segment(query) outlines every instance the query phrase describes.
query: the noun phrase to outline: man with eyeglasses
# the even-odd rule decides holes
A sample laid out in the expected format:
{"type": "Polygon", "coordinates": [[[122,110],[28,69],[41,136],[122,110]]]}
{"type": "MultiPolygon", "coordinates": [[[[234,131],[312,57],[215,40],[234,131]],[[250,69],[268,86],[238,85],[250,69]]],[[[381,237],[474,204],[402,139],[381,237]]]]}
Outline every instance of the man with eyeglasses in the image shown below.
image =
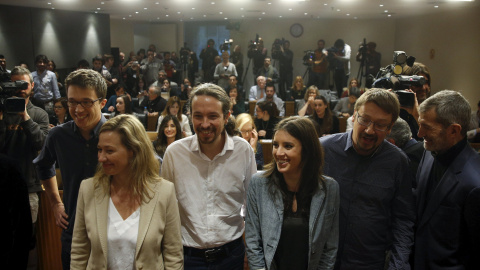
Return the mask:
{"type": "Polygon", "coordinates": [[[364,94],[357,100],[353,117],[353,131],[324,137],[320,139],[325,152],[325,165],[324,173],[332,177],[339,183],[341,191],[340,212],[339,245],[335,269],[384,269],[384,265],[391,269],[409,269],[408,261],[413,241],[413,227],[415,219],[413,194],[411,188],[413,177],[409,170],[408,160],[405,154],[399,149],[385,140],[399,114],[400,107],[397,97],[391,92],[381,89],[372,89],[364,94]]]}
{"type": "Polygon", "coordinates": [[[67,93],[69,111],[73,120],[51,130],[39,155],[34,161],[48,197],[54,214],[57,226],[63,228],[61,237],[62,247],[62,261],[63,269],[70,269],[70,253],[75,216],[78,193],[81,181],[94,175],[97,163],[97,147],[99,131],[106,119],[102,116],[101,109],[105,106],[107,86],[101,74],[93,70],[81,69],[69,74],[65,81],[67,93]],[[58,191],[55,168],[55,162],[59,165],[63,183],[63,203],[58,191]]]}

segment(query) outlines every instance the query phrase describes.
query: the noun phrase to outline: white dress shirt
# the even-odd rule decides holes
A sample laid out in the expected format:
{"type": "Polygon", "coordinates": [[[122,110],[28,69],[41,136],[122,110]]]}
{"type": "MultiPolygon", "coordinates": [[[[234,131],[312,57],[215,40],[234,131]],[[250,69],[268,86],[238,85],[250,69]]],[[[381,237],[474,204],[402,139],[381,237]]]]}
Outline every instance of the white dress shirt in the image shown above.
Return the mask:
{"type": "Polygon", "coordinates": [[[191,136],[174,142],[167,148],[162,165],[161,176],[175,184],[182,227],[181,226],[183,245],[185,246],[203,249],[220,246],[242,237],[244,229],[244,221],[241,215],[242,206],[246,203],[246,193],[249,181],[256,170],[256,164],[253,149],[247,141],[237,136],[231,137],[225,134],[226,138],[223,150],[211,160],[201,152],[197,135],[191,136]]]}

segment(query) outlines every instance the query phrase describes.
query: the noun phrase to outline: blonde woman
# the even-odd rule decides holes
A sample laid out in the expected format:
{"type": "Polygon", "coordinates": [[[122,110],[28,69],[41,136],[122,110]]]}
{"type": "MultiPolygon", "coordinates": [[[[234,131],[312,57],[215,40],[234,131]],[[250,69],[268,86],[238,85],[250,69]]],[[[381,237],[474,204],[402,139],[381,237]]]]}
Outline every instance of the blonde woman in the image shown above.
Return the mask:
{"type": "Polygon", "coordinates": [[[235,129],[241,133],[241,137],[247,141],[252,147],[255,153],[255,157],[257,166],[257,170],[262,170],[264,162],[263,155],[262,147],[258,140],[258,134],[255,126],[254,121],[251,115],[247,113],[243,113],[238,115],[235,119],[235,129]]]}
{"type": "Polygon", "coordinates": [[[159,177],[159,163],[155,156],[152,145],[143,126],[135,116],[125,114],[112,118],[102,126],[99,133],[98,152],[99,165],[95,177],[82,181],[79,191],[71,253],[71,269],[91,269],[95,268],[108,269],[183,269],[183,248],[181,239],[179,211],[173,184],[159,177]]]}

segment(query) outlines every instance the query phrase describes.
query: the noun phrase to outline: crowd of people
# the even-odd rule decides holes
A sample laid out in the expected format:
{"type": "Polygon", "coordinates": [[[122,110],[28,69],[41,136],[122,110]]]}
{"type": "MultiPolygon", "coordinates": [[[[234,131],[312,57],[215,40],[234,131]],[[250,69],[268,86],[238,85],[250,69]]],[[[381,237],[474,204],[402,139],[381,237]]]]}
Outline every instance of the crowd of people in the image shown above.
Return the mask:
{"type": "MultiPolygon", "coordinates": [[[[472,115],[469,103],[458,91],[445,90],[432,94],[430,70],[419,62],[404,68],[403,74],[423,76],[425,83],[405,89],[414,98],[413,107],[401,104],[396,94],[389,89],[361,88],[357,79],[351,79],[348,88],[350,48],[341,38],[327,51],[324,40],[318,40],[318,48],[308,60],[311,72],[307,85],[301,76],[292,76],[290,41],[284,41],[272,47],[272,58],[280,60],[280,73],[274,68],[260,38],[247,52],[252,61],[256,83],[245,92],[241,80],[244,73],[240,46],[236,46],[231,55],[225,50],[220,55],[211,39],[200,55],[204,77],[202,83],[182,72],[175,53],[157,54],[155,46],[131,54],[128,60],[120,52],[120,64],[116,65],[113,55],[94,56],[90,70],[88,61],[80,61],[78,69],[68,74],[63,85],[50,67],[56,67],[44,54],[36,57],[36,72],[19,66],[7,72],[11,81],[24,81],[26,89],[15,89],[15,96],[25,99],[25,106],[15,112],[0,108],[0,148],[3,170],[28,192],[13,199],[25,207],[9,208],[11,257],[5,264],[13,269],[26,262],[24,253],[32,246],[40,202],[51,208],[57,226],[62,228],[62,269],[243,269],[247,265],[253,269],[480,269],[476,255],[480,253],[480,156],[470,145],[479,135],[480,109],[472,115]],[[157,117],[156,138],[151,141],[141,120],[146,116],[157,117]],[[285,101],[296,100],[296,116],[285,117],[285,101]],[[272,144],[271,161],[265,163],[261,141],[272,144]],[[326,90],[328,68],[334,70],[335,91],[326,90]],[[63,180],[63,197],[58,193],[57,167],[63,180]],[[256,102],[254,112],[247,112],[245,100],[256,102]],[[21,219],[11,209],[29,210],[21,219]],[[340,130],[339,118],[346,119],[347,131],[340,130]],[[48,200],[39,201],[38,192],[44,192],[48,200]]],[[[366,56],[357,56],[358,61],[367,61],[368,71],[374,73],[379,55],[375,53],[376,44],[369,42],[366,56]]],[[[189,64],[198,61],[192,51],[189,64]]],[[[5,57],[0,55],[0,64],[4,65],[5,57]]]]}

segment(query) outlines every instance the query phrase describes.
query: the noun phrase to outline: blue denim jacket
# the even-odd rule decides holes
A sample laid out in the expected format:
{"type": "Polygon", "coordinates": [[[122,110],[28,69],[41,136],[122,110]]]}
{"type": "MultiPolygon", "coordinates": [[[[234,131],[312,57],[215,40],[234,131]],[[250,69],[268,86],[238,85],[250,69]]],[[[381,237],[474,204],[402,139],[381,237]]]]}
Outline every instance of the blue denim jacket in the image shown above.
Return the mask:
{"type": "MultiPolygon", "coordinates": [[[[247,208],[245,234],[247,253],[250,269],[254,270],[259,269],[276,269],[272,263],[280,238],[283,219],[283,202],[279,191],[275,196],[274,200],[268,191],[267,179],[261,173],[257,173],[252,177],[247,194],[247,208]]],[[[340,201],[338,184],[334,179],[325,176],[325,189],[320,183],[317,192],[313,195],[310,209],[309,226],[309,253],[308,270],[321,269],[333,269],[335,262],[338,245],[338,221],[339,199],[340,201]]]]}

